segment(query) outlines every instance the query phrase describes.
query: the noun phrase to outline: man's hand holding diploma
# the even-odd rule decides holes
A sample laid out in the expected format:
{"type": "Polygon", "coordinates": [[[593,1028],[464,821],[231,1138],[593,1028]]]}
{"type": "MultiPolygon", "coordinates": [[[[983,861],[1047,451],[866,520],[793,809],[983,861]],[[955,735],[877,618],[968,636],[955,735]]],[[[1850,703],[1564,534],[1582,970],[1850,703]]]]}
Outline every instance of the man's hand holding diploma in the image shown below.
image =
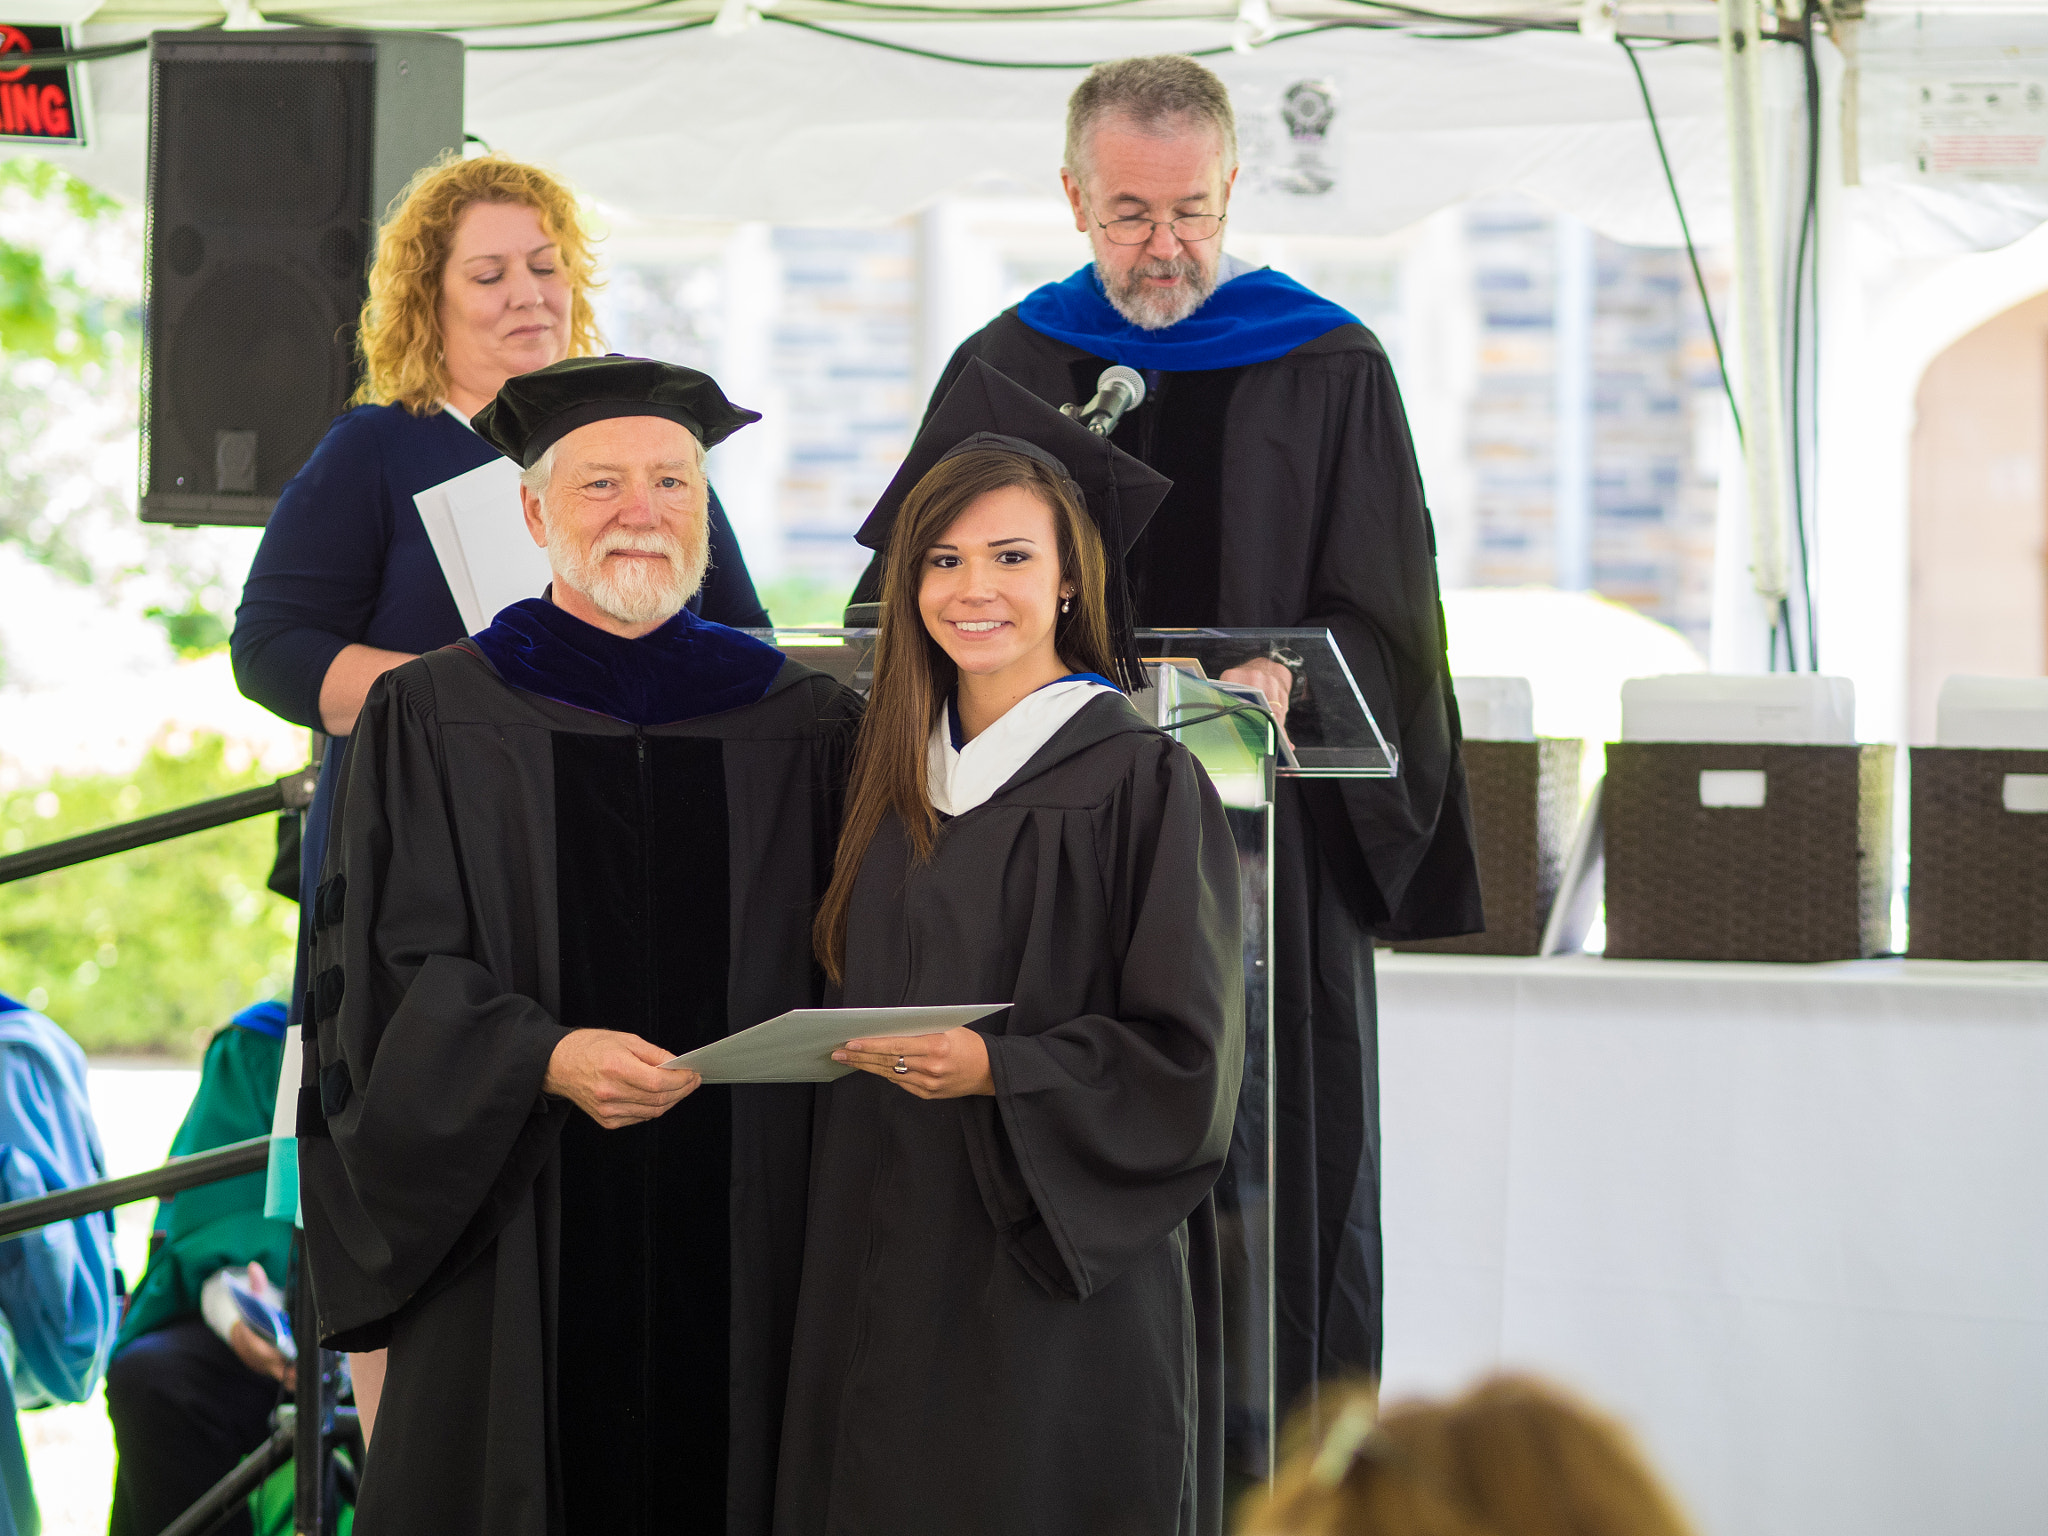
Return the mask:
{"type": "Polygon", "coordinates": [[[673,1054],[630,1033],[587,1028],[570,1031],[553,1050],[543,1084],[544,1093],[569,1099],[605,1129],[615,1129],[660,1117],[699,1086],[702,1078],[694,1071],[661,1067],[673,1054]]]}

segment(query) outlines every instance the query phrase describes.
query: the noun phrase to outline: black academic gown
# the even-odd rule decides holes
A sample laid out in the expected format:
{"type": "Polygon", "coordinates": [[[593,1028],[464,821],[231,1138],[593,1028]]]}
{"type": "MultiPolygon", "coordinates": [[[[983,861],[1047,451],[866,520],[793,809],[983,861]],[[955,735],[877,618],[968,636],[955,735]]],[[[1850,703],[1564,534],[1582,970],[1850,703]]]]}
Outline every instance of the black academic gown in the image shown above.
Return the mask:
{"type": "Polygon", "coordinates": [[[1221,1291],[1212,1185],[1223,1162],[1243,1063],[1242,985],[1236,854],[1222,808],[1199,765],[1117,697],[1099,696],[1070,719],[992,799],[943,824],[930,863],[914,863],[899,822],[886,821],[863,862],[850,907],[844,1000],[848,1006],[1011,1002],[986,1026],[995,1096],[925,1102],[865,1072],[843,1078],[818,1092],[809,1232],[777,1497],[776,1536],[1213,1536],[1222,1529],[1221,1291]]]}
{"type": "MultiPolygon", "coordinates": [[[[1371,941],[1464,934],[1483,926],[1429,518],[1397,387],[1385,352],[1366,327],[1346,324],[1269,361],[1215,370],[1148,374],[1150,398],[1123,418],[1112,440],[1175,482],[1127,562],[1140,626],[1313,627],[1330,629],[1382,731],[1402,755],[1396,781],[1281,781],[1277,796],[1274,870],[1276,1396],[1283,1410],[1302,1402],[1316,1380],[1379,1369],[1382,1292],[1377,1046],[1371,941]]],[[[1031,329],[1009,310],[962,344],[932,395],[935,404],[975,356],[1054,405],[1090,399],[1106,360],[1031,329]]],[[[879,596],[879,556],[854,599],[879,596]]]]}
{"type": "Polygon", "coordinates": [[[765,1536],[768,1530],[808,1177],[811,1091],[807,1086],[703,1087],[654,1123],[610,1132],[540,1089],[550,1053],[568,1027],[616,1027],[678,1051],[818,999],[807,927],[836,839],[837,792],[859,702],[824,676],[785,662],[756,703],[645,729],[513,688],[466,642],[405,664],[375,683],[350,744],[347,780],[316,914],[315,1034],[300,1111],[305,1223],[322,1342],[333,1348],[391,1347],[389,1372],[357,1513],[362,1534],[765,1536]]]}

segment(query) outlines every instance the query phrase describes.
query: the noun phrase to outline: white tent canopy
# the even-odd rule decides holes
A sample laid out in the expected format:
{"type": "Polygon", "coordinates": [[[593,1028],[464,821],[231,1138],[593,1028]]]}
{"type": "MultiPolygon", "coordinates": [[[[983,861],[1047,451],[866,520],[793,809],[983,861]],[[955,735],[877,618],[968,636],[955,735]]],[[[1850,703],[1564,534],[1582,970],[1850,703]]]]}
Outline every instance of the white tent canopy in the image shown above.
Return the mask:
{"type": "MultiPolygon", "coordinates": [[[[814,0],[757,10],[737,0],[710,26],[706,6],[481,1],[400,7],[385,0],[314,8],[321,22],[464,29],[470,131],[495,147],[553,165],[595,200],[642,215],[838,225],[896,219],[943,197],[994,187],[1042,189],[1059,159],[1064,101],[1085,62],[1143,52],[1204,51],[1234,93],[1243,126],[1245,173],[1235,221],[1264,233],[1386,234],[1476,194],[1514,187],[1626,243],[1676,244],[1680,235],[1634,76],[1621,49],[1603,36],[1551,30],[1445,39],[1463,28],[1411,19],[1412,31],[1362,29],[1401,19],[1366,4],[1291,6],[1272,23],[1283,30],[1347,21],[1353,30],[1281,31],[1254,49],[1248,21],[1264,4],[1168,14],[1153,0],[1099,8],[1117,19],[1018,18],[1019,7],[976,8],[972,19],[864,20],[880,8],[814,0]],[[1329,86],[1338,108],[1318,156],[1333,185],[1319,194],[1282,190],[1297,151],[1277,111],[1282,91],[1303,79],[1329,86]],[[504,24],[580,13],[612,20],[542,28],[504,24]],[[1001,68],[949,63],[875,44],[1004,63],[1001,68]]],[[[2048,217],[2048,189],[1913,184],[1894,173],[1911,144],[1882,125],[1861,135],[1866,188],[1894,247],[1917,254],[1996,247],[2048,217]]],[[[1720,59],[1714,46],[1651,47],[1638,52],[1695,236],[1708,244],[1727,239],[1729,202],[1720,59]]],[[[2026,12],[1953,20],[1919,6],[1876,13],[1855,27],[1866,101],[1899,118],[1901,83],[1974,54],[2012,59],[2026,12]]],[[[145,64],[135,55],[89,65],[92,146],[64,157],[86,178],[131,198],[143,190],[147,100],[145,64]]],[[[81,43],[116,42],[157,26],[202,26],[222,13],[207,6],[115,2],[92,12],[81,43]]],[[[1771,53],[1771,133],[1789,167],[1801,86],[1792,48],[1779,46],[1771,53]]],[[[1712,9],[1621,11],[1624,30],[1712,39],[1712,9]]],[[[1521,14],[1546,27],[1564,26],[1555,7],[1491,7],[1457,0],[1432,10],[1521,14]]],[[[2036,54],[2048,64],[2048,30],[2035,21],[2036,54]]],[[[86,10],[85,0],[48,0],[57,12],[86,10]]]]}
{"type": "MultiPolygon", "coordinates": [[[[467,68],[467,127],[492,147],[551,165],[597,201],[644,216],[849,225],[900,218],[945,196],[996,187],[1047,190],[1061,157],[1064,105],[1079,70],[981,68],[948,64],[765,22],[731,37],[704,30],[556,50],[470,53],[467,68]]],[[[1439,208],[1489,190],[1517,186],[1622,241],[1676,244],[1679,234],[1634,79],[1619,48],[1567,34],[1529,34],[1458,43],[1379,32],[1337,32],[1279,41],[1246,55],[1228,51],[1210,61],[1231,87],[1243,124],[1245,169],[1233,219],[1260,232],[1378,234],[1406,227],[1439,208]],[[1335,184],[1322,195],[1290,194],[1277,186],[1293,150],[1277,115],[1280,92],[1304,78],[1330,83],[1338,106],[1323,158],[1335,184]]],[[[1229,45],[1229,23],[1019,22],[868,26],[870,35],[983,58],[1081,60],[1229,45]]],[[[1697,236],[1712,242],[1725,233],[1727,199],[1718,54],[1706,46],[1648,52],[1643,61],[1697,236]]],[[[93,146],[75,155],[77,173],[132,198],[142,194],[147,103],[146,65],[137,55],[91,66],[93,146]]]]}

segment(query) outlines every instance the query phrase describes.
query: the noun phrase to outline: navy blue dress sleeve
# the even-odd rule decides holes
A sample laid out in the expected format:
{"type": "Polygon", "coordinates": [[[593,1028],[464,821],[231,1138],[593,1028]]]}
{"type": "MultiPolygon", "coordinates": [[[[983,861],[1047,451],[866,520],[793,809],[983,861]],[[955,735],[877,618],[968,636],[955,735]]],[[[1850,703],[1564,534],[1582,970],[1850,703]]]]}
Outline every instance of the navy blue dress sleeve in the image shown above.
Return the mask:
{"type": "Polygon", "coordinates": [[[450,644],[466,632],[414,500],[418,493],[491,462],[498,452],[447,410],[416,415],[397,405],[358,407],[335,422],[302,469],[281,494],[248,577],[231,644],[238,683],[244,694],[294,722],[318,728],[318,692],[330,663],[343,647],[355,642],[412,656],[450,644]]]}
{"type": "Polygon", "coordinates": [[[761,602],[746,565],[741,548],[714,488],[710,491],[709,504],[710,569],[701,593],[691,606],[701,617],[732,628],[767,628],[771,619],[761,602]]]}
{"type": "Polygon", "coordinates": [[[361,641],[377,603],[392,535],[391,502],[378,446],[365,413],[355,412],[338,420],[278,498],[246,581],[231,640],[234,675],[243,694],[291,722],[319,730],[319,694],[327,669],[344,646],[361,641]]]}

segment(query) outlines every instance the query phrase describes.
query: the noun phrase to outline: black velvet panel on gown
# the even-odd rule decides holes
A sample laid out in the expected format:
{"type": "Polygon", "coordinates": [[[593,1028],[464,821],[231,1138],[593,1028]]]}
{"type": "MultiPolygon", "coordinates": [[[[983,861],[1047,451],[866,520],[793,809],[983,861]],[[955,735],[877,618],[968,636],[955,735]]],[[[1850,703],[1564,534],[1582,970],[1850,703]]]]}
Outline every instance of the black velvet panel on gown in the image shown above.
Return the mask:
{"type": "MultiPolygon", "coordinates": [[[[1126,563],[1139,627],[1199,627],[1216,623],[1222,568],[1222,459],[1227,413],[1243,367],[1168,373],[1148,373],[1148,404],[1124,416],[1111,440],[1172,480],[1174,486],[1128,555],[1126,563]]],[[[1091,359],[1073,365],[1075,400],[1091,398],[1102,363],[1091,359]]]]}
{"type": "MultiPolygon", "coordinates": [[[[1372,877],[1350,836],[1343,802],[1333,784],[1283,780],[1277,787],[1273,879],[1276,1128],[1275,1207],[1276,1399],[1283,1414],[1305,1402],[1318,1379],[1379,1370],[1382,1340],[1383,1254],[1379,1219],[1379,1101],[1371,924],[1385,919],[1372,877]]],[[[1219,622],[1223,555],[1225,444],[1232,436],[1229,411],[1245,368],[1148,374],[1149,400],[1122,420],[1112,440],[1173,480],[1175,485],[1126,560],[1139,622],[1146,627],[1201,627],[1219,622]]],[[[1103,363],[1090,358],[1070,365],[1077,399],[1088,399],[1103,363]]],[[[1216,1195],[1227,1222],[1235,1196],[1228,1171],[1216,1195]]]]}
{"type": "MultiPolygon", "coordinates": [[[[722,1536],[725,1531],[729,1385],[731,1090],[706,1086],[654,1122],[607,1131],[579,1112],[563,1132],[557,1409],[568,1533],[613,1536],[722,1536]]],[[[710,740],[556,735],[553,740],[556,785],[557,838],[563,1025],[630,1031],[671,1052],[685,1051],[727,1034],[728,834],[722,743],[710,740]]]]}

